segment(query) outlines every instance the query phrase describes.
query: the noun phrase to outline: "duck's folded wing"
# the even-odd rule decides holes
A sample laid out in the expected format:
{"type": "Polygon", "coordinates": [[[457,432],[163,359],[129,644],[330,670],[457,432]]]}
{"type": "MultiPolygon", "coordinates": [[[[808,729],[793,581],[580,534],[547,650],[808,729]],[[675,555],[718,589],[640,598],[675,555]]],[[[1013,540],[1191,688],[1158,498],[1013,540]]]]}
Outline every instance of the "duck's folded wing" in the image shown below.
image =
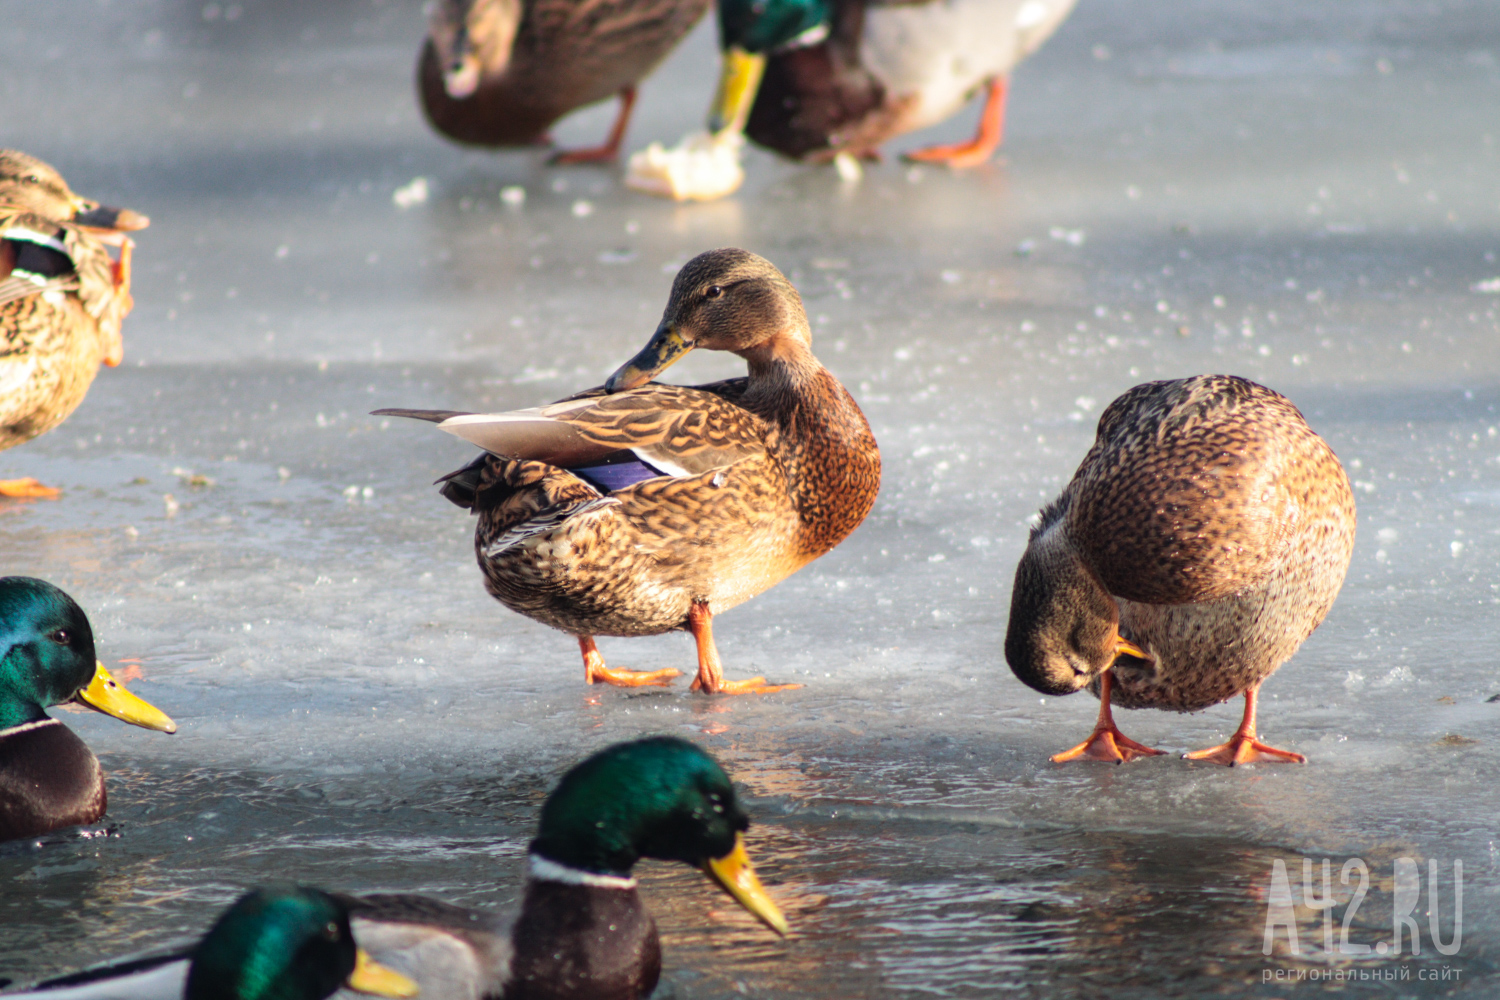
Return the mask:
{"type": "Polygon", "coordinates": [[[170,950],[114,961],[79,972],[43,981],[24,991],[4,994],[6,1000],[14,998],[33,998],[37,1000],[178,1000],[183,996],[192,944],[188,943],[170,950]]]}
{"type": "Polygon", "coordinates": [[[0,305],[48,291],[72,291],[79,288],[79,278],[67,232],[56,224],[34,215],[0,211],[0,239],[5,242],[0,278],[0,305]]]}
{"type": "Polygon", "coordinates": [[[769,426],[758,416],[709,390],[652,383],[634,390],[612,394],[588,393],[543,407],[492,414],[456,414],[446,411],[379,410],[374,413],[436,420],[440,428],[497,455],[542,461],[564,468],[588,466],[626,449],[667,475],[692,476],[727,467],[745,459],[764,454],[769,426]]]}
{"type": "MultiPolygon", "coordinates": [[[[376,961],[416,981],[421,1000],[480,1000],[501,995],[510,974],[512,950],[511,931],[514,916],[463,908],[425,897],[402,894],[380,894],[360,897],[338,896],[349,908],[356,942],[376,961]]],[[[333,995],[338,1000],[359,1000],[360,995],[345,988],[333,995]]]]}

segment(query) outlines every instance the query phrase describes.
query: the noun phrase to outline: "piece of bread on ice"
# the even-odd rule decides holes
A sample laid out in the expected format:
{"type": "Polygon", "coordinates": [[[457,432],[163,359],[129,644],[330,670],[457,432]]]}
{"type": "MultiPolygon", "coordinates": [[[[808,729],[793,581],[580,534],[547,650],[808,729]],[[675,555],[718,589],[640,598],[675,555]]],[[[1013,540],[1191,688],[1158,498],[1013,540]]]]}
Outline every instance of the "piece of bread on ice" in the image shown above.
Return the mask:
{"type": "Polygon", "coordinates": [[[740,164],[740,155],[745,139],[737,130],[725,130],[715,134],[696,132],[685,136],[677,146],[668,149],[656,142],[630,157],[625,179],[626,187],[677,200],[709,201],[731,194],[741,186],[745,175],[740,164]]]}

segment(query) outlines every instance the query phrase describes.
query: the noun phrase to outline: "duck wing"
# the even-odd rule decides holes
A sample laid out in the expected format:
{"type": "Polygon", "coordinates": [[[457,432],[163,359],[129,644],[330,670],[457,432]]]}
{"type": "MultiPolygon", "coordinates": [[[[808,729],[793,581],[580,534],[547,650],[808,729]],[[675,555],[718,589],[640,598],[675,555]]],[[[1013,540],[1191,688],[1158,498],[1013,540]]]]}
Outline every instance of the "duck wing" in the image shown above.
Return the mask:
{"type": "Polygon", "coordinates": [[[59,224],[33,214],[0,207],[0,276],[0,306],[19,299],[49,291],[77,291],[80,281],[73,255],[75,248],[70,245],[69,232],[59,224]]]}
{"type": "MultiPolygon", "coordinates": [[[[350,909],[352,927],[357,943],[376,961],[409,977],[419,985],[421,1000],[480,1000],[501,995],[510,974],[513,950],[511,936],[515,914],[468,909],[423,896],[406,894],[377,894],[365,896],[335,896],[350,909]]],[[[360,995],[345,988],[333,995],[338,1000],[359,1000],[360,995]]]]}
{"type": "Polygon", "coordinates": [[[432,420],[442,429],[497,455],[545,462],[564,469],[597,465],[626,450],[664,475],[682,477],[696,476],[766,454],[766,438],[774,432],[766,421],[712,389],[650,383],[637,389],[611,394],[596,389],[543,407],[492,414],[463,414],[450,411],[378,410],[374,413],[432,420]]]}

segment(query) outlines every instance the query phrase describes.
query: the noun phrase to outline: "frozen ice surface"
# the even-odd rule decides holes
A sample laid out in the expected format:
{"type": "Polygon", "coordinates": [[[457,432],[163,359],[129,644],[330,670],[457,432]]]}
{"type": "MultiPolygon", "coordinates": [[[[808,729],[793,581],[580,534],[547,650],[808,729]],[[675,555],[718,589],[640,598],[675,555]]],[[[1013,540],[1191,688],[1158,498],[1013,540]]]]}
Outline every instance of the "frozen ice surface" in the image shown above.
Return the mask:
{"type": "MultiPolygon", "coordinates": [[[[1015,79],[1004,162],[962,175],[887,161],[857,185],[750,150],[745,189],[719,204],[676,206],[622,189],[617,170],[545,168],[540,152],[461,152],[428,134],[410,89],[421,11],[413,2],[99,3],[60,19],[49,4],[2,0],[0,38],[7,56],[0,140],[51,160],[82,193],[146,212],[123,368],[102,372],[83,407],[59,430],[0,457],[0,475],[34,475],[67,491],[63,500],[0,507],[6,570],[55,580],[90,610],[105,661],[140,660],[135,688],[182,724],[171,739],[85,713],[62,714],[100,754],[110,775],[109,836],[62,835],[0,849],[0,974],[21,982],[196,931],[243,885],[287,877],[350,890],[418,889],[470,904],[513,900],[537,804],[560,770],[584,751],[642,732],[681,732],[712,748],[744,783],[757,820],[752,848],[799,934],[777,942],[681,867],[645,865],[647,893],[665,934],[666,996],[1286,996],[1276,970],[1409,977],[1344,982],[1348,996],[1493,995],[1500,929],[1497,829],[1500,558],[1500,298],[1477,289],[1500,273],[1500,23],[1492,3],[1089,0],[1015,79]],[[729,673],[806,683],[792,694],[722,700],[585,687],[573,640],[504,611],[485,595],[471,557],[470,520],[428,486],[471,452],[428,427],[365,415],[380,405],[497,409],[536,404],[597,383],[654,329],[674,268],[699,250],[732,243],[767,254],[804,292],[820,356],[856,393],[884,446],[886,484],[870,521],[836,551],[718,623],[729,673]],[[1101,407],[1135,382],[1208,371],[1245,374],[1289,394],[1347,463],[1360,503],[1360,535],[1348,582],[1328,621],[1263,691],[1262,733],[1309,756],[1308,766],[1225,769],[1167,758],[1120,767],[1046,762],[1091,726],[1093,700],[1042,698],[1013,679],[1000,653],[1012,574],[1031,517],[1085,454],[1101,407]],[[1333,960],[1261,954],[1274,861],[1284,860],[1300,901],[1302,856],[1363,859],[1372,874],[1364,903],[1334,909],[1356,944],[1390,939],[1395,858],[1463,864],[1463,942],[1451,958],[1432,947],[1423,888],[1421,955],[1333,960]],[[429,198],[393,203],[420,176],[429,198]]],[[[697,127],[713,86],[713,29],[707,22],[644,89],[629,148],[697,127]]],[[[1194,715],[1121,712],[1128,734],[1166,749],[1210,746],[1234,729],[1237,703],[1194,715]]],[[[615,665],[690,668],[690,639],[600,640],[615,665]]],[[[558,126],[563,146],[597,140],[614,112],[604,104],[558,126]]],[[[672,370],[680,382],[735,374],[735,358],[705,355],[672,370]]],[[[897,149],[963,137],[973,110],[897,149]]],[[[1297,910],[1303,951],[1322,945],[1320,913],[1297,910]]],[[[1444,936],[1454,900],[1443,881],[1444,936]]]]}

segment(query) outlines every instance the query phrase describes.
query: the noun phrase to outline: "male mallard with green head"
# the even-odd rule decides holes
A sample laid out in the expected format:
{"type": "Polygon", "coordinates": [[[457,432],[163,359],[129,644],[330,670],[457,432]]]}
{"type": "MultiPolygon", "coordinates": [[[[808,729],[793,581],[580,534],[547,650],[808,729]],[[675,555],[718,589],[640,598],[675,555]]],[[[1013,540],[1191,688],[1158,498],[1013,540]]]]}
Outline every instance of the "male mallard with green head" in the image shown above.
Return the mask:
{"type": "Polygon", "coordinates": [[[569,112],[618,94],[621,110],[606,142],[599,147],[555,154],[557,163],[610,162],[616,158],[635,99],[636,87],[667,55],[706,11],[709,0],[437,0],[431,5],[429,31],[418,65],[418,88],[425,114],[438,131],[460,143],[484,146],[524,146],[547,142],[546,129],[569,112]]]}
{"type": "Polygon", "coordinates": [[[589,683],[664,684],[678,671],[643,672],[607,669],[594,643],[595,635],[638,636],[688,629],[697,641],[699,669],[692,689],[712,693],[769,692],[763,678],[725,682],[711,630],[712,618],[772,586],[837,545],[863,521],[879,492],[880,456],[868,424],[853,398],[812,353],[810,328],[798,292],[768,260],[732,247],[700,254],[678,272],[664,316],[649,344],[601,387],[541,408],[496,414],[466,414],[449,411],[381,410],[376,413],[428,419],[488,452],[442,480],[444,496],[477,514],[476,550],[489,592],[509,608],[578,637],[589,683]],[[694,348],[731,351],[748,361],[749,376],[690,388],[649,381],[694,348]]]}
{"type": "MultiPolygon", "coordinates": [[[[13,150],[0,150],[0,452],[29,440],[61,424],[82,401],[101,363],[114,367],[123,359],[120,325],[133,303],[129,290],[132,241],[124,233],[146,227],[150,220],[130,210],[104,207],[75,195],[55,169],[35,158],[13,150]],[[108,245],[119,247],[119,261],[111,261],[108,245]]],[[[0,495],[16,497],[53,497],[57,491],[26,478],[0,481],[0,495]]]]}
{"type": "Polygon", "coordinates": [[[355,942],[346,905],[323,891],[305,886],[273,886],[250,891],[233,904],[199,943],[188,948],[117,962],[39,983],[32,990],[14,996],[60,1000],[286,1000],[323,1000],[343,988],[362,994],[394,998],[414,998],[419,992],[411,980],[374,962],[355,942]]]}
{"type": "MultiPolygon", "coordinates": [[[[504,998],[508,1000],[638,1000],[651,994],[660,976],[661,950],[657,929],[639,894],[632,870],[641,857],[682,862],[701,869],[748,911],[781,935],[790,931],[784,917],[760,883],[743,845],[749,821],[724,770],[702,749],[674,737],[653,737],[608,747],[568,770],[543,806],[538,832],[530,847],[529,873],[519,910],[508,913],[471,910],[421,896],[404,894],[334,897],[352,919],[337,925],[341,942],[352,925],[354,942],[384,968],[415,982],[420,998],[504,998]]],[[[191,986],[210,944],[198,946],[187,1000],[216,996],[240,1000],[314,1000],[319,994],[221,992],[192,995],[191,986]]],[[[175,995],[170,988],[126,990],[124,980],[115,975],[110,988],[67,995],[69,1000],[175,995]]],[[[182,952],[155,960],[151,973],[154,984],[180,982],[186,962],[182,952]]],[[[230,929],[222,965],[231,971],[254,946],[253,936],[230,929]]],[[[108,969],[89,974],[98,982],[110,977],[108,969]]],[[[221,983],[233,982],[228,972],[216,976],[221,983]]],[[[327,971],[348,976],[347,965],[327,971]]]]}
{"type": "Polygon", "coordinates": [[[96,821],[106,810],[104,779],[96,757],[76,734],[44,712],[46,708],[75,701],[140,727],[171,733],[177,728],[169,717],[120,686],[97,660],[91,626],[86,614],[69,595],[43,580],[25,577],[0,577],[0,841],[32,837],[56,829],[96,821]]]}
{"type": "Polygon", "coordinates": [[[1123,737],[1112,721],[1111,705],[1195,711],[1244,694],[1243,723],[1226,744],[1185,755],[1231,765],[1252,761],[1305,761],[1303,755],[1266,746],[1255,737],[1256,698],[1260,684],[1292,655],[1325,617],[1340,590],[1353,550],[1356,508],[1348,479],[1335,454],[1286,397],[1241,377],[1210,375],[1138,385],[1114,401],[1101,416],[1095,443],[1062,495],[1043,511],[1016,572],[1005,655],[1017,677],[1038,691],[1061,696],[1087,686],[1101,698],[1098,724],[1088,741],[1053,758],[1123,761],[1160,752],[1123,737]]]}
{"type": "Polygon", "coordinates": [[[743,127],[750,139],[793,158],[825,161],[842,152],[877,158],[879,147],[891,138],[939,123],[961,110],[976,93],[984,91],[987,98],[976,137],[966,143],[932,147],[909,154],[909,158],[967,168],[987,161],[1001,142],[1009,71],[1044,42],[1066,18],[1076,0],[917,0],[913,3],[872,0],[721,0],[718,8],[724,69],[708,127],[712,130],[743,127]]]}

